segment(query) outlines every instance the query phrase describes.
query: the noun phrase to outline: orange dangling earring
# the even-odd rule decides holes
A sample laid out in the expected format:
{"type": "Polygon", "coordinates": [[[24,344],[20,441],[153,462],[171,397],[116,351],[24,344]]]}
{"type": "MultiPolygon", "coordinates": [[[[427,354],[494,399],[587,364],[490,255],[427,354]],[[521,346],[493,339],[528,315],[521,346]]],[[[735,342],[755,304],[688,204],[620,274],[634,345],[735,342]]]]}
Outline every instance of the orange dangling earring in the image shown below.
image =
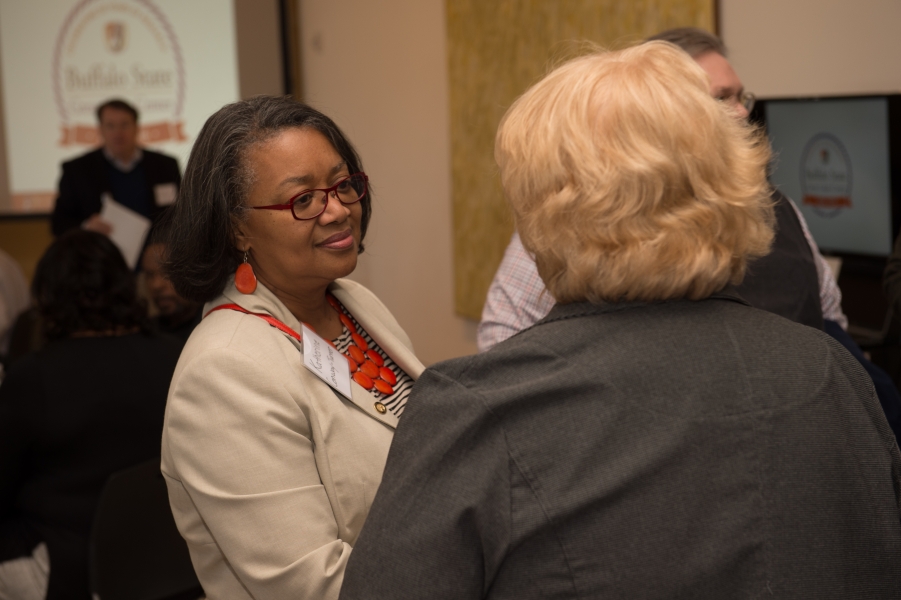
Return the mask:
{"type": "Polygon", "coordinates": [[[244,262],[240,264],[236,270],[235,277],[235,286],[240,293],[248,295],[254,293],[257,286],[257,280],[252,267],[247,261],[248,252],[244,250],[244,262]]]}

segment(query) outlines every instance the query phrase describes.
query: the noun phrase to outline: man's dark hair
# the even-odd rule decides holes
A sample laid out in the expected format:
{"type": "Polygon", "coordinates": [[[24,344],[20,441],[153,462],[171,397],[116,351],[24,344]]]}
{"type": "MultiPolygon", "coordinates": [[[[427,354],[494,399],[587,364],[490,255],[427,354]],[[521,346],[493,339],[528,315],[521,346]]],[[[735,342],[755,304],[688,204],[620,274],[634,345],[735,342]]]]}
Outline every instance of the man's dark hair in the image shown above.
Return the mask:
{"type": "MultiPolygon", "coordinates": [[[[331,143],[351,174],[363,171],[362,164],[356,151],[335,123],[322,113],[290,97],[257,96],[253,98],[224,106],[207,120],[194,143],[176,203],[171,207],[162,225],[169,256],[164,269],[179,295],[188,300],[207,302],[221,293],[229,276],[235,271],[243,256],[236,247],[235,224],[243,221],[248,211],[245,203],[255,176],[246,159],[250,148],[290,129],[309,128],[319,132],[331,143]]],[[[360,202],[362,210],[360,253],[371,213],[371,187],[360,202]]]]}
{"type": "Polygon", "coordinates": [[[104,110],[109,108],[126,112],[130,114],[136,123],[138,122],[139,118],[138,110],[131,104],[121,99],[110,99],[97,107],[96,114],[98,122],[101,122],[102,113],[104,110]]]}
{"type": "Polygon", "coordinates": [[[650,37],[645,41],[666,41],[677,45],[694,58],[706,52],[712,51],[726,58],[727,54],[725,46],[719,38],[705,30],[693,27],[682,27],[664,31],[650,37]]]}
{"type": "Polygon", "coordinates": [[[146,331],[148,327],[146,308],[137,295],[134,274],[128,267],[118,248],[105,236],[99,233],[76,229],[65,233],[56,239],[39,261],[32,285],[32,293],[43,321],[44,333],[48,340],[66,338],[78,333],[99,332],[114,332],[137,328],[146,331]]]}

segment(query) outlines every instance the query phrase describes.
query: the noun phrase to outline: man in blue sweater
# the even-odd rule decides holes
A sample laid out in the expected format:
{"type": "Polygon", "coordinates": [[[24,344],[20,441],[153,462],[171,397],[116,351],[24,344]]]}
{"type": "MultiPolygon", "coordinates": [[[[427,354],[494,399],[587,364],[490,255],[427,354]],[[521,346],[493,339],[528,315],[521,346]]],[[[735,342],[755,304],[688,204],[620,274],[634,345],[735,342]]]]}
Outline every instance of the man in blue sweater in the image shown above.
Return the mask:
{"type": "Polygon", "coordinates": [[[107,196],[139,214],[152,219],[160,208],[174,202],[181,177],[177,161],[173,157],[141,148],[138,144],[138,110],[119,98],[102,103],[97,110],[102,147],[63,164],[59,190],[51,221],[53,234],[57,236],[70,229],[80,227],[109,235],[112,231],[110,223],[100,218],[103,198],[107,196]]]}

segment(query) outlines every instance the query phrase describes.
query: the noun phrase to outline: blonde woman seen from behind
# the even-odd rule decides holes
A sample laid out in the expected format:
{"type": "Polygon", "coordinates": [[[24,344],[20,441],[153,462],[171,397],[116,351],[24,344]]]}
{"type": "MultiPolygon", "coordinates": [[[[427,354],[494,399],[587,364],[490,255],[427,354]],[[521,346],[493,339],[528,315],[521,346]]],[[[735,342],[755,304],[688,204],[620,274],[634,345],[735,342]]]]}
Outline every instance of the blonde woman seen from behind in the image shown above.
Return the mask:
{"type": "Polygon", "coordinates": [[[341,600],[561,599],[726,600],[744,598],[898,600],[901,571],[901,456],[866,374],[853,357],[823,332],[752,307],[733,291],[754,258],[767,253],[773,235],[765,140],[710,96],[704,72],[686,53],[666,42],[652,42],[622,51],[581,57],[557,68],[518,99],[501,122],[494,147],[502,182],[525,247],[534,254],[539,273],[557,303],[546,318],[479,355],[446,361],[423,372],[393,442],[382,484],[345,573],[341,600]]]}

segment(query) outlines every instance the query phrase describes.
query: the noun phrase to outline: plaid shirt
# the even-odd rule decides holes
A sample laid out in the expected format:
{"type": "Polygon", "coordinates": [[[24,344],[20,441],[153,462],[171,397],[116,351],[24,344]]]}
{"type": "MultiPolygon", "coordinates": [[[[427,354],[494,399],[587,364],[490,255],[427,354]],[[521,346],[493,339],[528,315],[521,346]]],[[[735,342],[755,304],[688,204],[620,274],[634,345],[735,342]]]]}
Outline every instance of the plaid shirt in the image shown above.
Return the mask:
{"type": "MultiPolygon", "coordinates": [[[[518,332],[531,326],[549,313],[556,302],[547,291],[537,271],[534,261],[522,245],[518,233],[514,234],[488,292],[477,334],[478,349],[483,352],[518,332]]],[[[831,269],[822,256],[810,233],[804,218],[794,203],[790,201],[798,217],[812,252],[819,281],[821,306],[824,320],[836,321],[843,329],[847,329],[847,319],[841,308],[841,292],[837,285],[831,269]]]]}

